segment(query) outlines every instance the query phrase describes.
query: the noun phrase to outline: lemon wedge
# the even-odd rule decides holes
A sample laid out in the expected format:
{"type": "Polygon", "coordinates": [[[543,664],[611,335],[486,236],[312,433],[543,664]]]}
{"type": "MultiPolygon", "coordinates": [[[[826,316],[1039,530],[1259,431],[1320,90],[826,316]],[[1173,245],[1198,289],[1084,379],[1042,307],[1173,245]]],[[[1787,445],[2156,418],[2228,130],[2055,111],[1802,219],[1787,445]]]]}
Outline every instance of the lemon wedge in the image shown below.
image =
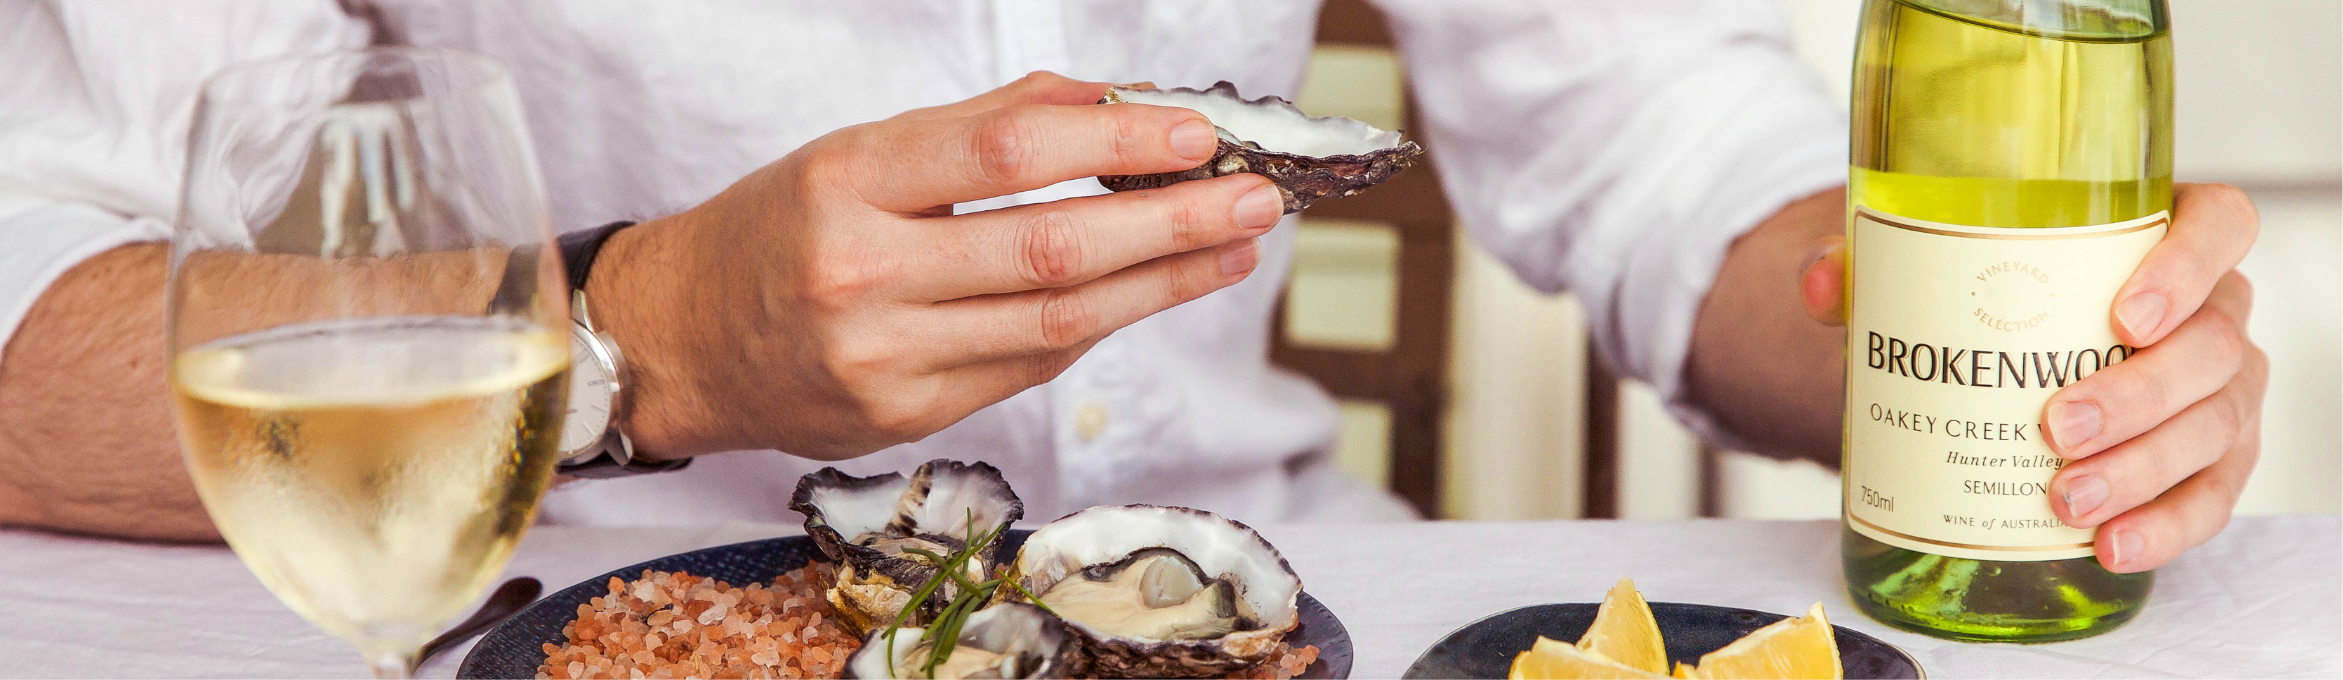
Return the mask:
{"type": "Polygon", "coordinates": [[[1703,656],[1695,667],[1688,670],[1679,668],[1680,677],[1714,680],[1736,680],[1828,678],[1843,678],[1843,673],[1831,626],[1825,617],[1821,604],[1817,602],[1804,617],[1786,619],[1764,627],[1716,651],[1703,656]]]}
{"type": "Polygon", "coordinates": [[[1589,680],[1666,678],[1667,676],[1648,672],[1621,664],[1598,652],[1582,650],[1576,646],[1540,636],[1531,649],[1517,655],[1509,674],[1510,680],[1589,680]]]}
{"type": "Polygon", "coordinates": [[[1623,665],[1655,675],[1665,675],[1669,670],[1662,637],[1651,610],[1630,579],[1621,578],[1605,596],[1590,627],[1577,643],[1578,649],[1598,653],[1623,665]]]}

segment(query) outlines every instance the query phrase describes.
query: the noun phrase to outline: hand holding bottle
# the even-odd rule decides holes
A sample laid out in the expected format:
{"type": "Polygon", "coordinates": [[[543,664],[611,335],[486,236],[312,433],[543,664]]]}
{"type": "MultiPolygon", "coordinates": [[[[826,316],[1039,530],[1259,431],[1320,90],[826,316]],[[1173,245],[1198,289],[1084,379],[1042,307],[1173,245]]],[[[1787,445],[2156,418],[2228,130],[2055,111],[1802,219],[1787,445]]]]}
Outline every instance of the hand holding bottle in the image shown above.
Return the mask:
{"type": "MultiPolygon", "coordinates": [[[[2155,569],[2214,536],[2226,525],[2259,455],[2261,414],[2269,367],[2266,356],[2247,336],[2247,321],[2252,304],[2252,286],[2234,269],[2249,251],[2258,230],[2258,213],[2244,193],[2231,186],[2212,184],[2176,184],[2171,230],[2123,286],[2109,315],[2119,337],[2140,352],[2055,393],[2043,411],[2041,425],[2054,451],[2070,462],[2050,483],[2051,507],[2071,527],[2101,527],[2096,556],[2111,571],[2126,573],[2155,569]]],[[[1804,273],[1802,294],[1810,316],[1836,326],[1844,323],[1842,284],[1845,250],[1841,237],[1828,238],[1804,273]]]]}

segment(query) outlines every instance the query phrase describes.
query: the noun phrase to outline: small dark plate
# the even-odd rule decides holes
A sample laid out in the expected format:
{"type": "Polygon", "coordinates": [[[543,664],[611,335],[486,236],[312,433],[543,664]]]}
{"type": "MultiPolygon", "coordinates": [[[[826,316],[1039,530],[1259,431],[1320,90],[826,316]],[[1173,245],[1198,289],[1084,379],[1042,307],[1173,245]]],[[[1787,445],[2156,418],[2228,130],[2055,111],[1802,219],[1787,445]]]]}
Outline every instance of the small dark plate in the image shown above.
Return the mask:
{"type": "MultiPolygon", "coordinates": [[[[1567,642],[1579,640],[1591,625],[1600,605],[1593,603],[1531,605],[1493,615],[1462,627],[1427,649],[1406,672],[1405,678],[1506,678],[1517,655],[1529,649],[1539,636],[1567,642]]],[[[1768,624],[1787,618],[1783,615],[1743,609],[1684,603],[1654,602],[1649,604],[1661,632],[1671,670],[1676,663],[1696,663],[1701,655],[1713,652],[1768,624]]],[[[1846,678],[1916,679],[1926,677],[1916,661],[1901,650],[1866,634],[1834,625],[1836,643],[1846,678]]]]}
{"type": "MultiPolygon", "coordinates": [[[[819,555],[818,549],[808,537],[794,536],[734,544],[673,555],[622,568],[571,586],[540,599],[489,632],[470,650],[458,670],[457,678],[533,678],[546,657],[542,644],[564,644],[563,628],[576,618],[577,607],[607,593],[607,581],[613,577],[633,581],[646,569],[710,577],[737,585],[769,583],[781,574],[798,569],[819,555]]],[[[1354,655],[1351,639],[1342,623],[1319,601],[1304,592],[1298,599],[1300,624],[1286,639],[1294,647],[1316,645],[1320,651],[1316,661],[1296,677],[1315,679],[1348,679],[1354,655]]],[[[1002,554],[1012,555],[1032,532],[1014,529],[1003,539],[1002,554]]]]}

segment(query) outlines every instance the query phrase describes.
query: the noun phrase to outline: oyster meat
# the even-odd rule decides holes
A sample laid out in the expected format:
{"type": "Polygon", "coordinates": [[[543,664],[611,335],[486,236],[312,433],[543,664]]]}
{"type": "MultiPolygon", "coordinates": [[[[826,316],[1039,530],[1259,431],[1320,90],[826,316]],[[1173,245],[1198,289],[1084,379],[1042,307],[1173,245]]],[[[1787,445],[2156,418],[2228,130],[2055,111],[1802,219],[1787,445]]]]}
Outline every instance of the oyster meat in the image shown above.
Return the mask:
{"type": "Polygon", "coordinates": [[[925,629],[908,627],[900,628],[891,639],[884,628],[872,631],[846,666],[847,678],[1065,678],[1082,676],[1086,666],[1080,644],[1061,620],[1030,604],[1010,602],[992,605],[971,614],[964,620],[950,654],[929,673],[926,668],[936,641],[924,638],[925,629]],[[895,657],[889,666],[888,651],[895,657]]]}
{"type": "MultiPolygon", "coordinates": [[[[1249,527],[1208,512],[1186,508],[1134,505],[1090,508],[1045,525],[1029,537],[1008,574],[1064,620],[1089,651],[1094,672],[1106,677],[1190,677],[1222,675],[1256,665],[1276,649],[1286,633],[1297,625],[1301,582],[1278,552],[1249,527]]],[[[1015,589],[1004,589],[996,598],[1008,598],[1015,589]]]]}
{"type": "Polygon", "coordinates": [[[1111,88],[1099,103],[1132,103],[1189,108],[1205,115],[1215,126],[1221,139],[1213,157],[1198,167],[1179,172],[1122,176],[1102,176],[1098,179],[1108,190],[1121,191],[1158,188],[1180,182],[1248,172],[1267,176],[1280,188],[1286,213],[1298,212],[1325,196],[1349,196],[1384,181],[1410,166],[1423,148],[1396,131],[1386,131],[1347,117],[1310,117],[1280,97],[1268,96],[1252,100],[1242,99],[1230,82],[1222,81],[1205,90],[1111,88]]]}
{"type": "MultiPolygon", "coordinates": [[[[997,549],[1001,528],[1023,517],[1023,505],[996,468],[984,463],[964,463],[938,459],[922,465],[908,479],[897,472],[859,478],[830,467],[802,477],[789,505],[806,516],[804,527],[827,558],[839,565],[826,594],[845,626],[858,634],[888,626],[910,603],[914,591],[936,575],[939,564],[919,552],[948,556],[961,550],[970,536],[990,536],[964,567],[970,581],[983,581],[997,562],[992,553],[997,549]]],[[[904,623],[923,626],[959,592],[955,583],[948,579],[904,623]]]]}

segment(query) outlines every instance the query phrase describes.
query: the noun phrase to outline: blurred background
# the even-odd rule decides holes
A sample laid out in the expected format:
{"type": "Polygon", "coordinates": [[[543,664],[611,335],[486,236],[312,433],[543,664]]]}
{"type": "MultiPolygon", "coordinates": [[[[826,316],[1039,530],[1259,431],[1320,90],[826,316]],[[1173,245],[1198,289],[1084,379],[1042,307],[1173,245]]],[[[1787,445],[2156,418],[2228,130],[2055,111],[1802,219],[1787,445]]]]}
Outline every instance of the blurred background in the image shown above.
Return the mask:
{"type": "MultiPolygon", "coordinates": [[[[1274,359],[1320,380],[1343,401],[1344,427],[1339,453],[1345,469],[1366,482],[1390,486],[1437,518],[1489,520],[1590,517],[1661,519],[1700,517],[1836,518],[1841,502],[1835,471],[1711,447],[1674,423],[1649,387],[1613,377],[1589,358],[1584,326],[1575,300],[1536,293],[1451,228],[1432,173],[1404,174],[1389,188],[1306,212],[1274,359]]],[[[2265,412],[2262,460],[2237,509],[2240,515],[2343,512],[2343,251],[2343,4],[2332,0],[2171,0],[2176,61],[2176,179],[2236,184],[2251,194],[2263,215],[2260,238],[2242,267],[2258,293],[2250,333],[2270,356],[2273,376],[2265,412]]],[[[1347,115],[1385,128],[1410,128],[1404,75],[1377,15],[1358,0],[1329,0],[1300,106],[1318,115],[1347,115]]],[[[1782,2],[1800,53],[1843,104],[1847,99],[1859,0],[1750,0],[1782,2]]]]}

